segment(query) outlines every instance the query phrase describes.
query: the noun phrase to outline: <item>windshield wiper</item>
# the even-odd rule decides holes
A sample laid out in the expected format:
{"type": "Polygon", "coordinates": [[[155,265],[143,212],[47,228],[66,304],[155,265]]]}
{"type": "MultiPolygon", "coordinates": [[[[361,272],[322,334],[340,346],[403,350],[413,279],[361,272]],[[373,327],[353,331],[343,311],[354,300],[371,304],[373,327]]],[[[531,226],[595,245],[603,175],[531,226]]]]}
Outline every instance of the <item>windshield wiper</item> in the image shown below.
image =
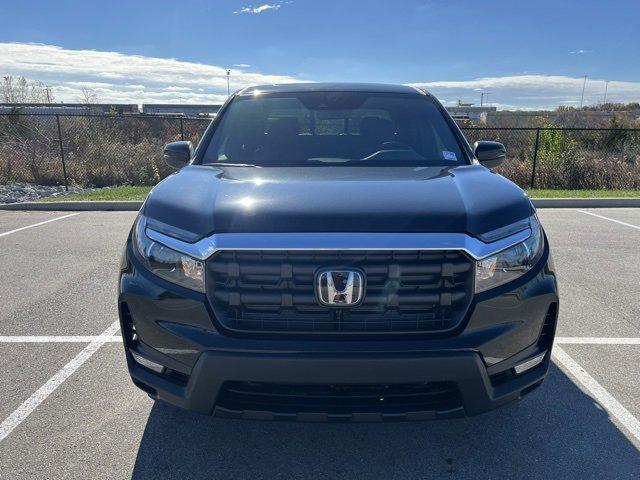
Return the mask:
{"type": "Polygon", "coordinates": [[[250,167],[261,168],[261,166],[253,164],[243,163],[227,163],[220,162],[216,163],[209,163],[204,165],[209,166],[223,166],[242,167],[250,167]]]}
{"type": "Polygon", "coordinates": [[[354,159],[339,157],[312,157],[314,158],[309,158],[305,161],[317,163],[332,164],[341,164],[348,163],[354,159]]]}

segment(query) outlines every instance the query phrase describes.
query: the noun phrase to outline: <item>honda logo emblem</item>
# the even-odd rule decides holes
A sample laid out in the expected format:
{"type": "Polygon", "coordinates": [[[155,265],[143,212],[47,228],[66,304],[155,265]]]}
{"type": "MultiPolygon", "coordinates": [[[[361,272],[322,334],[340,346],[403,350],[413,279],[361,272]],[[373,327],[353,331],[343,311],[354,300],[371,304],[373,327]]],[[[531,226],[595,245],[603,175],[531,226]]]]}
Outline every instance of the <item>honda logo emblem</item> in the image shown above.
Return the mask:
{"type": "Polygon", "coordinates": [[[318,300],[322,305],[338,307],[343,306],[353,306],[360,303],[364,295],[364,276],[363,272],[356,270],[328,269],[322,269],[316,275],[316,292],[318,300]]]}

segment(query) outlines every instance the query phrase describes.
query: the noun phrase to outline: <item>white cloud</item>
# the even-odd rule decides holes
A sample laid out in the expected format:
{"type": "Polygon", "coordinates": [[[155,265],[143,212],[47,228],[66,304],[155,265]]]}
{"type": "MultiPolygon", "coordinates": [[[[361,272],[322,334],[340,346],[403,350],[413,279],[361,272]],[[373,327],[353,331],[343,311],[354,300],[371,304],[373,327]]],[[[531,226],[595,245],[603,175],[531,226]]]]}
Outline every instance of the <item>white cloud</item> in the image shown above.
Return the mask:
{"type": "MultiPolygon", "coordinates": [[[[227,85],[226,67],[170,59],[91,50],[73,50],[51,45],[24,43],[0,43],[0,75],[22,75],[33,80],[40,80],[52,87],[58,101],[74,101],[83,87],[95,90],[100,102],[144,103],[173,101],[194,103],[221,102],[226,98],[227,85]]],[[[258,84],[287,83],[297,81],[294,77],[286,75],[269,75],[232,69],[230,80],[232,90],[258,84]]]]}
{"type": "Polygon", "coordinates": [[[101,82],[79,81],[66,82],[68,86],[73,87],[92,89],[101,88],[107,88],[112,85],[109,83],[101,82]]]}
{"type": "MultiPolygon", "coordinates": [[[[51,86],[58,101],[76,101],[83,87],[93,89],[101,102],[136,103],[220,103],[226,99],[227,86],[226,67],[201,63],[92,50],[72,50],[50,45],[19,43],[0,43],[0,75],[22,75],[33,80],[39,80],[51,86]]],[[[458,99],[479,104],[481,92],[489,92],[488,102],[503,109],[552,109],[560,105],[570,105],[579,103],[584,77],[522,74],[510,76],[477,78],[472,80],[419,82],[413,84],[427,89],[447,105],[454,104],[458,99]]],[[[289,75],[270,75],[247,71],[238,64],[231,72],[231,89],[236,90],[250,85],[294,82],[299,80],[289,75]]],[[[640,82],[610,80],[606,99],[616,102],[640,101],[640,82]]],[[[585,104],[600,103],[604,97],[605,80],[588,78],[585,91],[585,104]]]]}
{"type": "Polygon", "coordinates": [[[232,66],[239,68],[250,68],[251,66],[250,64],[242,63],[238,63],[240,64],[235,64],[232,66]]]}
{"type": "MultiPolygon", "coordinates": [[[[572,77],[556,75],[514,75],[516,76],[488,77],[462,81],[441,81],[413,83],[412,85],[427,89],[442,101],[453,102],[458,99],[479,104],[480,100],[480,92],[489,92],[489,103],[500,108],[521,109],[552,109],[561,104],[571,104],[574,100],[579,104],[584,77],[572,77]]],[[[608,84],[607,101],[620,102],[640,101],[640,82],[612,81],[608,84]]],[[[587,79],[584,101],[585,104],[593,104],[602,102],[604,97],[605,79],[587,79]]]]}
{"type": "Polygon", "coordinates": [[[578,54],[580,55],[592,52],[590,50],[580,49],[578,50],[568,52],[571,54],[578,54]]]}
{"type": "Polygon", "coordinates": [[[259,14],[269,10],[279,10],[282,5],[280,4],[265,4],[255,7],[244,7],[237,11],[234,11],[234,14],[242,14],[246,13],[251,14],[259,14]]]}
{"type": "Polygon", "coordinates": [[[188,87],[184,87],[173,85],[161,89],[164,91],[169,92],[187,92],[192,91],[192,89],[188,87]]]}

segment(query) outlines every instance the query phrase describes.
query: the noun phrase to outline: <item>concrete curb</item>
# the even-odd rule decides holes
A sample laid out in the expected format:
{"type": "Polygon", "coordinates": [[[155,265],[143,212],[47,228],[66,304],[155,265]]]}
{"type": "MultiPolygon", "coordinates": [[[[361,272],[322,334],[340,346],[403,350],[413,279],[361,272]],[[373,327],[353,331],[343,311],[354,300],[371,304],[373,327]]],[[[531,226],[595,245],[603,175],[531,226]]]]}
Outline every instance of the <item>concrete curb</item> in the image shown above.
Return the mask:
{"type": "Polygon", "coordinates": [[[617,197],[615,198],[547,198],[531,199],[536,208],[627,208],[640,207],[640,197],[634,198],[617,197]]]}
{"type": "MultiPolygon", "coordinates": [[[[0,204],[0,210],[69,211],[140,211],[143,201],[61,201],[62,202],[30,202],[6,204],[0,204]]],[[[531,200],[536,208],[627,208],[640,207],[640,198],[542,198],[531,200]]]]}
{"type": "Polygon", "coordinates": [[[0,210],[19,210],[42,211],[139,211],[142,205],[143,201],[62,201],[58,202],[29,202],[5,204],[0,204],[0,210]]]}

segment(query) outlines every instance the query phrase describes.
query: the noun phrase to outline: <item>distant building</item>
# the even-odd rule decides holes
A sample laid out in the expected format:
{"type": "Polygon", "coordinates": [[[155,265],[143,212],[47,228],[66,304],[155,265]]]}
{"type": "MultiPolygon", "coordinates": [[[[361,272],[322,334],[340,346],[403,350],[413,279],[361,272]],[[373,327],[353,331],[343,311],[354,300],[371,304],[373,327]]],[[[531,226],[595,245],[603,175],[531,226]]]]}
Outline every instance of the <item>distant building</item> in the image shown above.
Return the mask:
{"type": "Polygon", "coordinates": [[[581,128],[611,128],[613,119],[631,127],[640,124],[640,109],[631,109],[622,110],[591,110],[565,109],[530,111],[499,111],[490,115],[487,121],[487,127],[502,127],[506,128],[521,127],[541,127],[550,125],[559,126],[567,126],[581,128]]]}
{"type": "Polygon", "coordinates": [[[142,104],[142,111],[144,114],[155,115],[182,115],[188,117],[194,117],[209,116],[217,113],[221,107],[221,105],[206,104],[142,104]]]}
{"type": "Polygon", "coordinates": [[[486,123],[488,115],[496,112],[498,107],[479,107],[462,104],[464,105],[452,106],[447,106],[446,109],[455,120],[462,120],[473,121],[482,123],[486,123]]]}
{"type": "Polygon", "coordinates": [[[105,115],[110,114],[121,115],[126,114],[139,113],[138,104],[91,104],[69,103],[0,103],[0,113],[44,114],[79,115],[105,115]]]}
{"type": "MultiPolygon", "coordinates": [[[[70,103],[45,103],[41,104],[13,103],[0,103],[0,113],[45,114],[76,115],[116,115],[139,114],[140,110],[138,104],[92,104],[70,103]]],[[[142,104],[142,113],[150,115],[169,115],[191,117],[213,116],[217,113],[222,105],[202,104],[142,104]]]]}
{"type": "MultiPolygon", "coordinates": [[[[69,103],[28,104],[14,103],[0,103],[0,113],[47,114],[74,115],[116,115],[139,114],[140,110],[137,104],[91,104],[69,103]]],[[[215,116],[221,107],[219,104],[142,104],[142,114],[151,115],[167,115],[191,117],[200,117],[215,116]]],[[[465,120],[486,123],[487,115],[496,113],[496,107],[479,107],[463,104],[462,105],[445,107],[455,120],[465,120]]]]}

